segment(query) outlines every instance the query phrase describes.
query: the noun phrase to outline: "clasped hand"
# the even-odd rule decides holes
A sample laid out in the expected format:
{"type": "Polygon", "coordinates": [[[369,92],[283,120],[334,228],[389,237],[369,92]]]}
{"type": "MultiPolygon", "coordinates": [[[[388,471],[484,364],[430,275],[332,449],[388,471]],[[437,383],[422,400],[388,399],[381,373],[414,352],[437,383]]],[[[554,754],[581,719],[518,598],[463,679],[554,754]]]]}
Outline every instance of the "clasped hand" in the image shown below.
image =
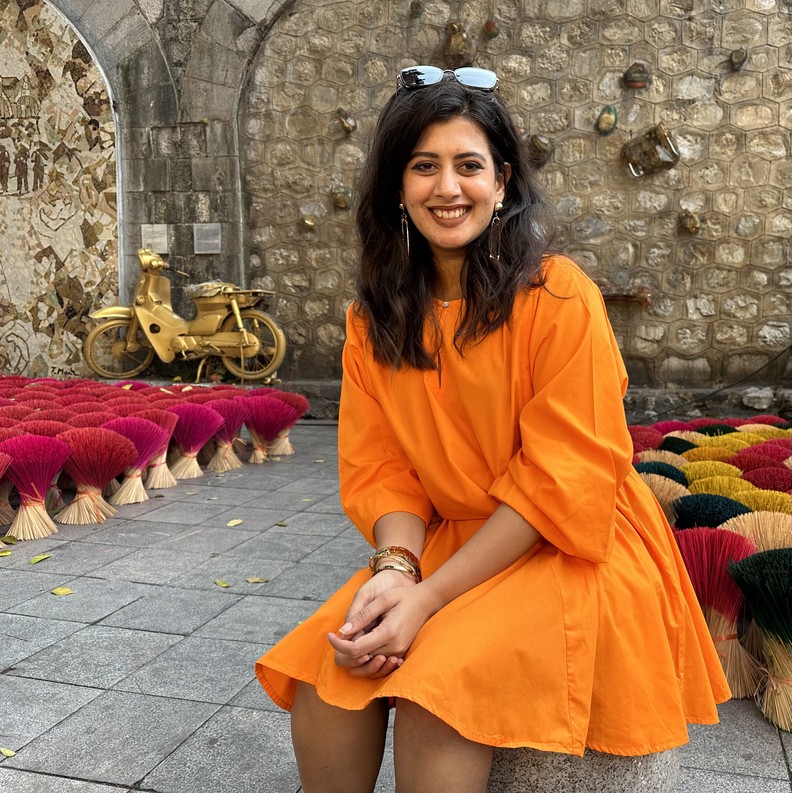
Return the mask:
{"type": "Polygon", "coordinates": [[[335,633],[328,634],[328,639],[335,651],[335,664],[348,669],[351,676],[374,678],[386,676],[399,667],[419,630],[437,609],[425,584],[418,585],[406,574],[396,571],[385,570],[375,575],[358,590],[347,613],[344,625],[335,633]]]}

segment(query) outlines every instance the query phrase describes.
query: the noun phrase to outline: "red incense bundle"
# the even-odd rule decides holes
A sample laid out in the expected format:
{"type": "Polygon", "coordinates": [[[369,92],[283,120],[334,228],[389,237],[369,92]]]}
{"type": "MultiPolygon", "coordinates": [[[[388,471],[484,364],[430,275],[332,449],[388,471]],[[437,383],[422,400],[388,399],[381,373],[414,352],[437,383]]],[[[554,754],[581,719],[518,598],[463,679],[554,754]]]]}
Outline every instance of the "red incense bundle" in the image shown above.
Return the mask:
{"type": "Polygon", "coordinates": [[[206,466],[211,470],[217,472],[223,472],[241,467],[243,464],[233,449],[234,442],[241,440],[238,436],[242,426],[250,414],[250,410],[244,398],[221,399],[214,399],[211,403],[211,408],[223,416],[224,422],[215,434],[215,453],[206,466]]]}
{"type": "Polygon", "coordinates": [[[196,478],[204,475],[196,458],[203,445],[214,436],[224,421],[222,416],[207,405],[183,402],[166,408],[180,417],[173,435],[178,455],[171,466],[171,472],[176,479],[196,478]]]}
{"type": "MultiPolygon", "coordinates": [[[[0,475],[0,525],[8,525],[12,523],[16,513],[10,503],[10,495],[13,483],[4,476],[7,466],[0,475]]],[[[0,442],[17,435],[22,434],[15,428],[0,428],[0,442]]]]}
{"type": "Polygon", "coordinates": [[[714,643],[734,698],[753,697],[761,679],[759,663],[745,649],[738,639],[737,624],[744,605],[744,598],[729,572],[729,565],[756,553],[756,547],[748,538],[724,529],[694,528],[674,533],[692,583],[698,598],[714,643]]]}
{"type": "Polygon", "coordinates": [[[76,493],[70,504],[55,516],[55,522],[66,524],[101,524],[107,518],[117,514],[117,510],[103,499],[102,492],[108,482],[134,463],[137,456],[136,448],[132,441],[116,432],[102,427],[85,427],[66,430],[59,437],[69,448],[71,453],[65,464],[64,469],[76,484],[76,493]]]}
{"type": "Polygon", "coordinates": [[[267,459],[269,444],[274,441],[278,434],[288,427],[294,422],[295,409],[281,400],[274,398],[270,395],[256,397],[249,397],[245,400],[250,410],[250,414],[245,423],[251,437],[253,449],[248,462],[254,464],[261,464],[267,459]]]}
{"type": "Polygon", "coordinates": [[[268,447],[268,454],[271,456],[289,455],[294,454],[294,448],[289,438],[289,434],[291,429],[310,407],[309,401],[303,396],[297,393],[274,390],[268,396],[278,399],[291,406],[294,410],[294,416],[292,421],[282,430],[277,434],[268,447]]]}
{"type": "Polygon", "coordinates": [[[134,415],[152,421],[166,431],[167,438],[164,444],[152,458],[146,472],[145,489],[164,489],[176,486],[177,482],[167,465],[167,454],[169,444],[179,417],[175,414],[163,409],[151,407],[133,414],[134,415]]]}
{"type": "Polygon", "coordinates": [[[8,417],[21,420],[36,411],[35,409],[23,404],[15,404],[13,405],[0,407],[0,416],[8,417]]]}
{"type": "Polygon", "coordinates": [[[142,482],[142,475],[152,458],[167,441],[167,431],[153,422],[139,417],[128,416],[115,418],[103,425],[104,428],[115,431],[132,441],[137,453],[135,460],[124,471],[124,478],[119,489],[109,497],[109,503],[115,506],[141,502],[149,499],[142,482]]]}
{"type": "Polygon", "coordinates": [[[33,435],[20,435],[8,439],[0,443],[0,451],[9,454],[12,459],[6,474],[18,492],[20,499],[20,505],[8,533],[19,540],[42,538],[57,532],[57,528],[46,512],[44,501],[44,495],[50,482],[62,468],[69,454],[69,447],[56,437],[33,435]]]}

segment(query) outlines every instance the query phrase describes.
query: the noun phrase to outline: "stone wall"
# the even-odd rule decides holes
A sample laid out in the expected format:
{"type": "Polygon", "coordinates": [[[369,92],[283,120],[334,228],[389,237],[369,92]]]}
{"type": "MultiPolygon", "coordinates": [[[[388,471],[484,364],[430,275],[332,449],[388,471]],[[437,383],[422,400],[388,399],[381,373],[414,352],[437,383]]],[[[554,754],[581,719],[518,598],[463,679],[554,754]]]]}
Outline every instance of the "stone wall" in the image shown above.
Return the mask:
{"type": "Polygon", "coordinates": [[[398,68],[415,63],[443,64],[447,23],[462,22],[477,45],[475,64],[498,71],[501,89],[527,137],[541,135],[555,150],[540,175],[560,211],[560,246],[588,265],[608,298],[608,308],[635,385],[706,385],[739,379],[765,366],[756,379],[773,382],[786,359],[777,355],[790,344],[792,194],[790,190],[791,24],[789,7],[778,0],[564,0],[424,2],[422,14],[410,15],[410,2],[335,2],[302,0],[272,28],[255,58],[241,100],[239,125],[247,226],[246,253],[248,273],[278,292],[277,311],[290,340],[289,375],[295,377],[337,377],[343,315],[352,293],[348,273],[355,256],[354,225],[348,202],[377,112],[391,92],[398,68]],[[675,139],[681,158],[673,169],[635,179],[619,155],[624,142],[663,121],[675,139]],[[635,61],[648,66],[652,76],[647,88],[627,89],[621,76],[635,61]],[[619,113],[616,131],[600,136],[593,125],[608,104],[619,113]],[[701,229],[693,235],[679,225],[685,209],[698,217],[701,229]],[[739,71],[729,66],[730,54],[743,47],[748,59],[739,71]],[[344,112],[353,118],[357,128],[349,132],[340,119],[344,112]],[[488,21],[499,31],[492,39],[484,34],[488,21]]]}
{"type": "MultiPolygon", "coordinates": [[[[286,381],[311,381],[324,396],[339,377],[344,313],[352,294],[351,271],[357,253],[351,204],[369,132],[403,65],[444,62],[447,24],[457,22],[477,47],[474,63],[498,71],[502,90],[528,140],[539,135],[554,148],[539,174],[560,211],[559,245],[588,265],[600,282],[634,385],[707,388],[745,378],[772,385],[789,365],[791,272],[789,245],[792,217],[790,146],[792,20],[788,0],[423,0],[390,0],[48,0],[73,26],[105,75],[117,125],[116,155],[119,163],[118,271],[120,299],[127,299],[137,274],[136,252],[145,226],[165,226],[170,260],[197,280],[214,277],[275,289],[272,311],[287,330],[289,349],[281,374],[286,381]],[[640,178],[631,176],[620,156],[622,145],[660,121],[668,126],[682,156],[675,168],[640,178]],[[218,254],[198,254],[192,245],[195,224],[219,224],[223,247],[218,254]],[[635,61],[647,65],[653,76],[647,88],[626,89],[621,75],[635,61]],[[599,135],[593,124],[609,104],[619,113],[616,130],[599,135]],[[679,225],[685,209],[699,218],[701,228],[693,235],[679,225]],[[739,70],[730,66],[730,55],[743,46],[748,58],[739,70]]],[[[92,293],[80,308],[113,298],[111,283],[95,288],[89,264],[68,273],[92,293]]],[[[0,10],[23,8],[26,19],[39,0],[0,0],[0,10]]],[[[65,310],[56,297],[49,318],[65,323],[65,310]]],[[[189,314],[176,281],[176,308],[189,314]]],[[[24,312],[25,302],[10,297],[15,312],[24,312]]],[[[12,235],[0,231],[5,247],[12,235]]]]}

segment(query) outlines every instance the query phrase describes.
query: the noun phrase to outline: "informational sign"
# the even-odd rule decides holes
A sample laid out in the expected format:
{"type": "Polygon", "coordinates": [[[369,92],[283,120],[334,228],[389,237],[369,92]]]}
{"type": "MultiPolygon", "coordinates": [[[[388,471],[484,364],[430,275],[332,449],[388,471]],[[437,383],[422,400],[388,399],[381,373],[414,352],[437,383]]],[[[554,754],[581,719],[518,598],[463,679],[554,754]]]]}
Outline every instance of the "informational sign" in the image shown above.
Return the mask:
{"type": "Polygon", "coordinates": [[[156,253],[165,254],[169,254],[168,241],[168,224],[141,224],[141,243],[143,248],[149,248],[156,253]]]}
{"type": "Polygon", "coordinates": [[[217,254],[221,253],[222,236],[221,228],[221,224],[216,223],[193,224],[194,248],[194,254],[217,254]]]}

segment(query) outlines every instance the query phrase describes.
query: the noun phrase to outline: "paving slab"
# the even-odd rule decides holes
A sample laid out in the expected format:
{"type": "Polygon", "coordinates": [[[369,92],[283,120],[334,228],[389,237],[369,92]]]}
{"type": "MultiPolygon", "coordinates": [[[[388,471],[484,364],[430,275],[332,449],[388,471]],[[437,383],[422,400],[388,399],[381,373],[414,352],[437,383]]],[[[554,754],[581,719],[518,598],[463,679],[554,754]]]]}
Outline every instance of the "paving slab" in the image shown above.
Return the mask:
{"type": "Polygon", "coordinates": [[[6,766],[120,785],[132,786],[178,747],[218,709],[215,705],[114,691],[106,691],[2,764],[6,766]]]}
{"type": "Polygon", "coordinates": [[[769,779],[762,776],[752,776],[722,773],[708,770],[684,768],[680,768],[679,786],[679,793],[790,793],[792,786],[789,781],[769,779]]]}
{"type": "Polygon", "coordinates": [[[353,526],[347,517],[342,514],[312,512],[304,511],[286,516],[271,528],[272,532],[288,534],[312,534],[336,537],[353,526]]]}
{"type": "Polygon", "coordinates": [[[49,548],[36,542],[37,548],[29,547],[27,543],[15,545],[11,556],[0,558],[6,565],[0,566],[9,569],[30,569],[30,557],[40,554],[50,554],[49,558],[35,565],[36,572],[42,572],[64,574],[75,576],[85,575],[105,565],[130,553],[132,549],[120,545],[74,541],[70,542],[57,541],[51,543],[49,548]]]}
{"type": "Polygon", "coordinates": [[[249,540],[259,536],[259,532],[249,531],[242,531],[236,528],[232,531],[230,527],[212,527],[201,526],[191,528],[179,534],[163,540],[157,547],[162,550],[178,552],[200,553],[206,555],[217,553],[229,552],[240,547],[249,540]]]}
{"type": "Polygon", "coordinates": [[[337,494],[324,497],[311,502],[305,509],[306,512],[314,512],[336,514],[341,515],[345,514],[338,495],[337,494]]]}
{"type": "Polygon", "coordinates": [[[320,564],[331,566],[353,566],[357,565],[358,569],[367,567],[369,558],[373,552],[371,547],[361,535],[351,537],[336,537],[315,550],[304,559],[305,563],[320,564]]]}
{"type": "Polygon", "coordinates": [[[168,793],[288,793],[297,793],[300,787],[291,746],[288,716],[265,711],[234,707],[224,707],[143,779],[140,787],[168,793]]]}
{"type": "Polygon", "coordinates": [[[152,590],[145,585],[126,582],[112,581],[90,577],[72,578],[64,575],[59,581],[58,586],[67,586],[73,590],[73,594],[66,596],[53,596],[49,590],[8,609],[11,612],[36,617],[50,618],[85,623],[94,623],[141,597],[152,590]]]}
{"type": "Polygon", "coordinates": [[[276,578],[294,564],[284,561],[261,559],[251,556],[237,556],[230,553],[214,555],[209,559],[175,580],[173,585],[187,589],[198,589],[217,591],[219,585],[215,583],[218,579],[228,584],[222,591],[239,595],[266,595],[266,588],[269,582],[276,578]],[[266,578],[268,583],[247,583],[246,578],[266,578]]]}
{"type": "Polygon", "coordinates": [[[228,608],[240,599],[241,595],[234,595],[215,587],[215,591],[205,591],[189,590],[172,587],[157,587],[147,594],[113,613],[101,621],[101,624],[137,630],[184,635],[189,634],[228,608]]]}
{"type": "Polygon", "coordinates": [[[8,613],[0,613],[0,672],[44,648],[81,629],[82,625],[78,623],[54,619],[47,619],[8,613]]]}
{"type": "Polygon", "coordinates": [[[224,704],[241,691],[254,677],[254,670],[250,660],[261,654],[261,645],[235,641],[193,637],[188,637],[164,652],[116,684],[113,689],[152,695],[220,704],[224,704]]]}
{"type": "Polygon", "coordinates": [[[61,584],[63,579],[60,575],[32,570],[3,570],[2,575],[2,587],[0,587],[0,611],[5,611],[61,584]]]}
{"type": "Polygon", "coordinates": [[[292,482],[280,488],[280,492],[288,492],[301,494],[304,496],[320,494],[329,495],[339,493],[339,488],[336,472],[329,472],[325,475],[321,476],[307,476],[292,482]]]}
{"type": "Polygon", "coordinates": [[[107,626],[90,625],[77,632],[49,646],[20,662],[6,673],[20,676],[101,688],[108,688],[181,640],[179,636],[121,629],[107,626]]]}
{"type": "Polygon", "coordinates": [[[5,793],[130,793],[126,787],[122,788],[61,777],[50,777],[40,774],[0,767],[0,789],[5,793]]]}
{"type": "MultiPolygon", "coordinates": [[[[265,710],[282,714],[286,712],[275,704],[265,692],[257,679],[253,679],[235,696],[229,701],[229,705],[247,708],[265,710]]],[[[270,646],[263,646],[258,649],[261,655],[267,652],[270,646]]]]}
{"type": "Polygon", "coordinates": [[[101,694],[101,689],[12,676],[3,674],[0,678],[0,744],[17,752],[24,746],[101,694]]]}
{"type": "Polygon", "coordinates": [[[109,563],[95,572],[96,576],[106,579],[155,584],[168,584],[186,572],[206,561],[207,553],[176,552],[158,547],[137,549],[117,561],[109,563]]]}
{"type": "Polygon", "coordinates": [[[173,501],[169,503],[155,502],[153,506],[146,508],[131,504],[135,509],[124,509],[123,516],[132,519],[141,519],[148,522],[167,523],[175,523],[189,526],[200,525],[228,511],[229,504],[202,503],[186,501],[173,501]]]}
{"type": "Polygon", "coordinates": [[[327,535],[303,534],[289,534],[281,532],[267,531],[256,535],[243,543],[236,546],[229,554],[234,555],[241,555],[256,558],[294,562],[298,562],[329,541],[327,535]]]}
{"type": "Polygon", "coordinates": [[[322,602],[328,598],[359,570],[359,566],[324,565],[302,562],[287,569],[269,584],[266,590],[267,596],[317,601],[322,602]]]}
{"type": "Polygon", "coordinates": [[[108,521],[92,533],[80,538],[85,542],[110,543],[123,546],[142,547],[154,546],[170,537],[181,533],[188,529],[189,525],[163,523],[142,520],[123,520],[108,521]]]}
{"type": "MultiPolygon", "coordinates": [[[[302,601],[270,597],[248,596],[197,630],[195,635],[213,638],[247,641],[262,646],[275,644],[300,622],[312,614],[321,604],[314,601],[302,601]]],[[[257,655],[252,661],[257,660],[257,655]]]]}
{"type": "Polygon", "coordinates": [[[689,725],[690,742],[680,750],[680,762],[683,767],[729,774],[762,777],[790,782],[789,768],[785,760],[778,729],[766,720],[753,702],[746,700],[731,700],[718,707],[721,720],[719,724],[711,726],[689,725]]]}
{"type": "Polygon", "coordinates": [[[187,481],[181,486],[173,489],[175,501],[182,503],[199,504],[207,504],[219,506],[244,504],[259,499],[260,495],[251,489],[243,488],[235,488],[232,483],[227,482],[221,487],[212,487],[200,480],[202,484],[193,484],[187,481]]]}

